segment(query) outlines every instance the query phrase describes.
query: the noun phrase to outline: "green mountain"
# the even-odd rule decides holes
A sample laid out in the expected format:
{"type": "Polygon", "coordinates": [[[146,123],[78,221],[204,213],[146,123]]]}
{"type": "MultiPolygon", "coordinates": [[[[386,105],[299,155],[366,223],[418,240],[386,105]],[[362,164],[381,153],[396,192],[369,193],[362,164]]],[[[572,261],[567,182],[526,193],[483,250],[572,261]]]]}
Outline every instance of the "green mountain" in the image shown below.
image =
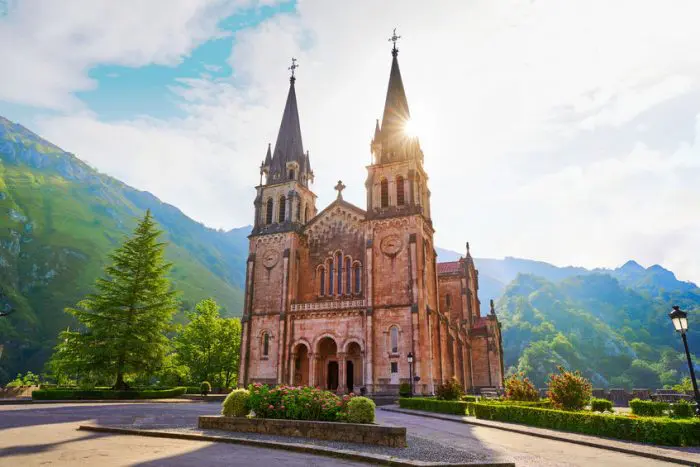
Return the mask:
{"type": "Polygon", "coordinates": [[[150,193],[136,190],[111,177],[101,174],[71,154],[62,150],[21,126],[0,117],[0,309],[13,307],[17,312],[0,320],[0,346],[4,346],[0,362],[0,384],[21,370],[40,371],[54,344],[58,332],[73,323],[63,310],[91,291],[93,282],[101,273],[107,256],[134,227],[136,219],[150,209],[169,243],[166,256],[174,265],[171,276],[175,288],[182,291],[183,309],[202,298],[214,297],[228,315],[240,315],[242,310],[242,287],[249,229],[245,227],[226,232],[209,229],[189,218],[173,206],[163,203],[150,193]]]}
{"type": "MultiPolygon", "coordinates": [[[[629,262],[622,268],[605,273],[595,272],[566,278],[556,283],[527,273],[519,275],[507,287],[498,304],[498,313],[503,325],[503,339],[506,366],[512,371],[525,371],[539,387],[544,387],[547,375],[555,370],[558,365],[580,370],[598,387],[655,388],[677,383],[689,373],[680,338],[674,331],[668,315],[672,305],[677,304],[687,310],[700,310],[700,289],[691,287],[688,283],[673,284],[667,273],[660,273],[658,266],[640,272],[639,278],[632,279],[625,274],[631,266],[629,262]]],[[[700,351],[700,325],[691,316],[688,337],[691,350],[700,351]]]]}

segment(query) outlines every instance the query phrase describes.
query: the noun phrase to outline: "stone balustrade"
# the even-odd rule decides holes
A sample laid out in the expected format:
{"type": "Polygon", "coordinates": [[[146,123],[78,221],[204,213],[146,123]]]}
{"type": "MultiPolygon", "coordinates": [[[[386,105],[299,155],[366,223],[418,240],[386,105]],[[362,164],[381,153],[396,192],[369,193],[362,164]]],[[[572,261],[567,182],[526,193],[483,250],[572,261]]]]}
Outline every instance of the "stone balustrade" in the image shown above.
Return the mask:
{"type": "Polygon", "coordinates": [[[366,301],[363,299],[358,299],[354,300],[333,300],[317,302],[301,303],[291,304],[291,312],[302,311],[311,311],[332,310],[341,309],[360,308],[364,308],[366,301]]]}

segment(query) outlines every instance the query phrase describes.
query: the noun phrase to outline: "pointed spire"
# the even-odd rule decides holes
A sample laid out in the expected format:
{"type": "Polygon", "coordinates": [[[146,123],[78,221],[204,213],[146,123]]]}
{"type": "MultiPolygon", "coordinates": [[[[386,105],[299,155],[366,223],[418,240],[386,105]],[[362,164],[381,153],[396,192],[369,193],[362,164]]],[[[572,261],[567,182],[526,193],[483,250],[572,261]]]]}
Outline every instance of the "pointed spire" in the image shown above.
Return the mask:
{"type": "Polygon", "coordinates": [[[380,124],[379,123],[379,119],[377,119],[376,122],[374,135],[373,140],[373,142],[378,142],[380,138],[381,134],[380,124]]]}
{"type": "Polygon", "coordinates": [[[494,300],[492,299],[490,299],[490,313],[491,315],[495,315],[495,311],[494,300]]]}
{"type": "MultiPolygon", "coordinates": [[[[300,171],[310,171],[309,164],[305,164],[305,156],[302,141],[295,86],[296,79],[293,72],[299,66],[294,58],[291,68],[292,72],[287,99],[279,131],[271,160],[270,169],[270,177],[268,177],[268,183],[277,183],[286,179],[287,167],[287,162],[297,162],[300,171]]],[[[298,179],[302,180],[303,176],[298,179]]]]}
{"type": "Polygon", "coordinates": [[[392,51],[392,62],[381,127],[382,136],[386,143],[391,144],[399,140],[403,140],[405,136],[404,129],[407,121],[410,120],[410,113],[398,62],[398,49],[394,48],[392,51]]]}
{"type": "Polygon", "coordinates": [[[305,170],[308,172],[312,172],[311,166],[310,163],[309,152],[307,149],[305,156],[305,170]]]}
{"type": "Polygon", "coordinates": [[[271,164],[272,158],[271,147],[271,143],[268,143],[268,146],[266,156],[264,162],[264,166],[269,168],[271,164]]]}

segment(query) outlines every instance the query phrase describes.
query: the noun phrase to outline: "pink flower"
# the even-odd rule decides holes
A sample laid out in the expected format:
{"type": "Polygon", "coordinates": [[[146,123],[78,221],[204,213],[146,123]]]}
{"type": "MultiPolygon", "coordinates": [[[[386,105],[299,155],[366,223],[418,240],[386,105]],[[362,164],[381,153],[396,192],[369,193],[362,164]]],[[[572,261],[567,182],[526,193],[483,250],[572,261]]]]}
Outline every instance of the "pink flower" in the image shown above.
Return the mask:
{"type": "Polygon", "coordinates": [[[272,410],[273,408],[274,410],[274,407],[271,403],[268,407],[268,409],[272,410]]]}
{"type": "Polygon", "coordinates": [[[336,405],[339,407],[342,406],[342,402],[340,401],[338,401],[336,405]]]}

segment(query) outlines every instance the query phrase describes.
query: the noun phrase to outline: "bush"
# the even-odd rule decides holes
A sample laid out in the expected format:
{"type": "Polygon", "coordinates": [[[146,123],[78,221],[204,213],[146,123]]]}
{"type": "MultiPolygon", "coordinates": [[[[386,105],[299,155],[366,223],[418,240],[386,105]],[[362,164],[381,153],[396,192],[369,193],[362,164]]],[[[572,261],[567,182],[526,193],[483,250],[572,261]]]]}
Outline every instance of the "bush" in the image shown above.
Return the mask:
{"type": "Polygon", "coordinates": [[[595,412],[613,412],[613,406],[612,402],[606,399],[596,398],[591,398],[591,410],[595,412]]]}
{"type": "Polygon", "coordinates": [[[89,390],[75,389],[56,389],[36,390],[31,393],[34,400],[124,400],[147,399],[171,398],[183,395],[187,392],[185,387],[178,387],[173,389],[163,390],[121,391],[116,391],[109,389],[98,390],[96,389],[89,390]]]}
{"type": "Polygon", "coordinates": [[[186,394],[191,395],[199,395],[201,394],[201,390],[200,386],[187,386],[186,389],[186,394]]]}
{"type": "Polygon", "coordinates": [[[466,402],[476,402],[480,399],[477,396],[473,395],[464,395],[461,397],[461,401],[466,402]]]}
{"type": "Polygon", "coordinates": [[[588,403],[591,398],[592,392],[592,385],[588,380],[581,376],[580,372],[567,372],[562,366],[558,366],[559,374],[550,374],[548,384],[549,388],[548,395],[550,399],[556,408],[575,411],[583,409],[588,403]]]}
{"type": "Polygon", "coordinates": [[[409,397],[411,394],[411,388],[409,383],[401,383],[399,387],[399,393],[400,397],[409,397]]]}
{"type": "Polygon", "coordinates": [[[513,375],[505,379],[505,398],[509,400],[518,401],[539,401],[539,392],[531,381],[521,372],[521,373],[513,375]]]}
{"type": "Polygon", "coordinates": [[[437,399],[441,400],[454,401],[458,401],[463,394],[463,390],[459,382],[456,378],[453,378],[439,385],[436,390],[436,395],[437,399]]]}
{"type": "Polygon", "coordinates": [[[641,417],[633,417],[585,412],[576,412],[509,405],[483,404],[474,404],[474,408],[477,418],[482,419],[523,424],[538,427],[646,443],[674,446],[700,446],[700,420],[641,417]]]}
{"type": "Polygon", "coordinates": [[[685,400],[681,400],[671,406],[673,416],[677,418],[686,418],[694,416],[694,405],[685,400]]]}
{"type": "Polygon", "coordinates": [[[237,389],[229,393],[222,405],[222,415],[233,417],[242,417],[248,415],[249,411],[249,406],[250,392],[246,389],[237,389]]]}
{"type": "Polygon", "coordinates": [[[341,398],[329,391],[324,391],[316,388],[304,387],[281,386],[270,388],[266,385],[257,384],[249,385],[250,397],[250,407],[256,417],[301,420],[338,421],[345,421],[347,417],[347,404],[355,395],[346,395],[341,398]]]}
{"type": "Polygon", "coordinates": [[[441,413],[461,415],[465,415],[469,402],[440,400],[429,398],[399,398],[399,406],[403,408],[420,410],[441,413]]]}
{"type": "MultiPolygon", "coordinates": [[[[544,399],[539,401],[513,401],[503,400],[483,399],[478,403],[494,405],[511,406],[531,407],[546,408],[552,408],[553,406],[552,402],[548,399],[544,399]]],[[[474,410],[474,402],[469,402],[467,408],[467,413],[473,416],[475,415],[474,410]]]]}
{"type": "Polygon", "coordinates": [[[670,404],[666,402],[662,402],[643,400],[636,398],[629,402],[629,405],[634,415],[654,417],[662,417],[670,408],[670,404]]]}
{"type": "Polygon", "coordinates": [[[370,399],[366,397],[354,397],[347,403],[347,421],[351,423],[373,423],[375,419],[375,403],[370,399]]]}
{"type": "Polygon", "coordinates": [[[211,391],[211,384],[207,381],[203,381],[200,385],[200,393],[205,396],[209,394],[211,391]]]}

